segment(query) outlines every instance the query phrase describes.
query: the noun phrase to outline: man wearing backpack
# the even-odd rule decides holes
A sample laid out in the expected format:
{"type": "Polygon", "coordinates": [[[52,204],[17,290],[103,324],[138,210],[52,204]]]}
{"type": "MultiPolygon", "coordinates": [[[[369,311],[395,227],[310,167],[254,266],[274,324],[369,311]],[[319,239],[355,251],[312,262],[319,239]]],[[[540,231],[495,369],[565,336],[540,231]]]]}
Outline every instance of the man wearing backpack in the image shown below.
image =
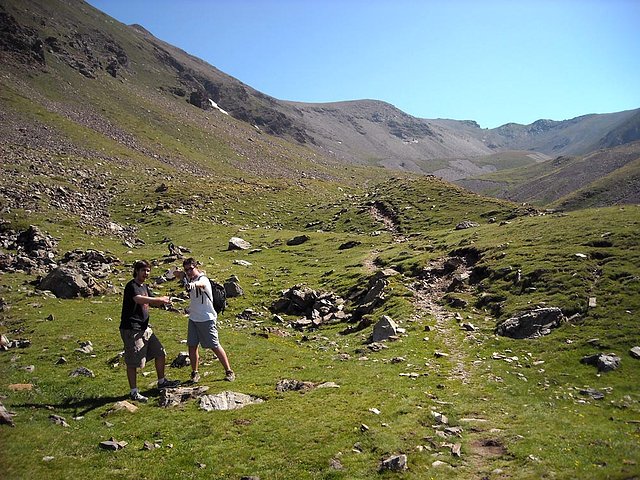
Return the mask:
{"type": "Polygon", "coordinates": [[[184,272],[175,271],[175,275],[183,284],[189,293],[190,299],[187,343],[192,370],[191,377],[192,382],[197,382],[201,379],[198,371],[199,361],[199,354],[198,349],[200,344],[205,348],[210,348],[216,355],[225,370],[225,381],[235,381],[235,374],[231,368],[225,351],[219,341],[217,327],[217,313],[213,303],[214,297],[210,280],[198,269],[196,260],[190,257],[183,261],[184,272]]]}

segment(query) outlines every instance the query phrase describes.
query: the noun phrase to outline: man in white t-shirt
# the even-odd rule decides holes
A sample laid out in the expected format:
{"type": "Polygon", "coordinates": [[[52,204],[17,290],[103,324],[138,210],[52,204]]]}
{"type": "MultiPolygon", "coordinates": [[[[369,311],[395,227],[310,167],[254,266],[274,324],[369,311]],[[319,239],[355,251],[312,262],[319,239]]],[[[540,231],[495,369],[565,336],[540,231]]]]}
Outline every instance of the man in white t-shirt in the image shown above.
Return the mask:
{"type": "Polygon", "coordinates": [[[191,377],[192,382],[197,382],[201,379],[198,371],[199,361],[199,345],[212,350],[220,361],[225,370],[225,381],[235,381],[235,374],[231,368],[225,351],[219,341],[217,327],[217,314],[213,305],[213,295],[210,280],[197,267],[197,261],[193,258],[186,258],[183,263],[184,272],[175,271],[177,279],[182,281],[190,297],[187,343],[192,370],[191,377]]]}

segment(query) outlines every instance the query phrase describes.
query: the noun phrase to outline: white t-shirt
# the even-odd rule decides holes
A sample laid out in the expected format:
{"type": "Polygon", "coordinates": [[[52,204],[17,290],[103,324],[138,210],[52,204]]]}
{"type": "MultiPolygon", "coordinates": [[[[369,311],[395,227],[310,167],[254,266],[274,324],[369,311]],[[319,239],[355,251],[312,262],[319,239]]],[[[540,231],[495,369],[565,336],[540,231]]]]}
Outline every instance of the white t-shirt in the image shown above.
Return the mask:
{"type": "Polygon", "coordinates": [[[190,291],[189,319],[195,322],[203,322],[217,319],[217,315],[212,302],[212,288],[209,280],[203,273],[194,281],[199,282],[204,281],[205,285],[205,289],[197,287],[190,291]]]}

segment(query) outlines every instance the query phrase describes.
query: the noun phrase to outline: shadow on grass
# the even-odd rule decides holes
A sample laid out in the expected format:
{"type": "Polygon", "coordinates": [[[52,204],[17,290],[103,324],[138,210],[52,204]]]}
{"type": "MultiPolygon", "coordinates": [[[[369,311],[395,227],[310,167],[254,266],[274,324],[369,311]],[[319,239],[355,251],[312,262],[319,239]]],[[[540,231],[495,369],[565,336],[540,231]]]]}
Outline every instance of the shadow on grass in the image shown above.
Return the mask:
{"type": "MultiPolygon", "coordinates": [[[[74,411],[73,417],[83,416],[94,410],[109,404],[124,400],[130,400],[129,394],[119,396],[91,397],[79,399],[74,397],[68,398],[57,404],[51,403],[29,403],[17,404],[12,407],[34,408],[39,409],[41,408],[49,410],[53,409],[70,410],[74,411]]],[[[158,389],[152,389],[141,393],[146,396],[153,394],[157,394],[158,389]]]]}

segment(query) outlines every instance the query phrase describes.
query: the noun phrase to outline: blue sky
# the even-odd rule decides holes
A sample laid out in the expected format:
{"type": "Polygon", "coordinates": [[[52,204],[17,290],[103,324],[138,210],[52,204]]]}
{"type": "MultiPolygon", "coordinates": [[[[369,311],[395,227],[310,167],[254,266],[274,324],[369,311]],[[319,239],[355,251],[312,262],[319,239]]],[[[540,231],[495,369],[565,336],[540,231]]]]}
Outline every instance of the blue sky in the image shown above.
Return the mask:
{"type": "Polygon", "coordinates": [[[258,90],[279,99],[310,102],[374,99],[386,101],[414,116],[424,118],[446,118],[477,121],[482,127],[491,128],[510,122],[528,124],[540,118],[563,120],[590,113],[607,113],[640,108],[640,0],[208,0],[89,0],[90,4],[126,24],[139,23],[160,39],[179,47],[258,90]]]}

